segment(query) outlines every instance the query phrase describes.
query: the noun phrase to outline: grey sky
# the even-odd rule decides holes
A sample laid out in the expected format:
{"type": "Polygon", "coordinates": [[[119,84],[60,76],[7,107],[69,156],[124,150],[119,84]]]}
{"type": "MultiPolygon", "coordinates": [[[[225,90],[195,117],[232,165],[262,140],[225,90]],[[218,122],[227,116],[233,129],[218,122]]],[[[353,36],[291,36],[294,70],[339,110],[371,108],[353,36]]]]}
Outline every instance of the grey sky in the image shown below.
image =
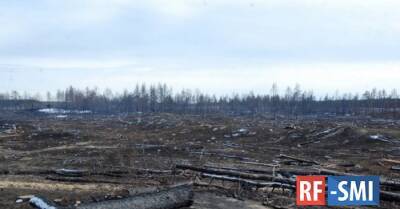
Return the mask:
{"type": "Polygon", "coordinates": [[[0,75],[3,79],[0,83],[0,89],[5,90],[13,89],[36,92],[63,88],[71,84],[80,87],[90,86],[107,87],[117,90],[131,87],[137,82],[165,82],[177,89],[185,87],[220,94],[251,91],[267,92],[274,81],[282,87],[298,83],[305,89],[314,89],[318,94],[331,93],[337,90],[355,92],[374,87],[391,89],[397,88],[400,75],[400,1],[396,0],[238,0],[153,0],[139,1],[117,0],[68,0],[63,1],[43,0],[0,1],[0,75]]]}

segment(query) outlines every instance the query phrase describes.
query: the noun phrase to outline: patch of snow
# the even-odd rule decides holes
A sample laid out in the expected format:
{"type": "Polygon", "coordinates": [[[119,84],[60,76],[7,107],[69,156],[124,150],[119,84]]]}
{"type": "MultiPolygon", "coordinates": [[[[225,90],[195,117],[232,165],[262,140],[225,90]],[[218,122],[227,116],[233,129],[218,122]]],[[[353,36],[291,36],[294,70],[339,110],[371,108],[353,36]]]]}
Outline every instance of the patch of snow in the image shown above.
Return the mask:
{"type": "Polygon", "coordinates": [[[376,140],[380,138],[380,136],[378,135],[371,135],[370,137],[371,139],[375,139],[376,140]]]}
{"type": "Polygon", "coordinates": [[[37,207],[41,209],[57,209],[56,207],[48,205],[43,199],[36,197],[32,197],[34,198],[31,198],[29,202],[37,207]]]}
{"type": "Polygon", "coordinates": [[[245,133],[249,132],[248,129],[242,128],[240,128],[237,132],[241,133],[245,133]]]}
{"type": "Polygon", "coordinates": [[[49,114],[58,114],[62,115],[69,114],[89,114],[93,112],[89,110],[68,110],[56,108],[45,108],[43,109],[39,109],[38,112],[49,114]]]}
{"type": "Polygon", "coordinates": [[[385,142],[392,142],[389,140],[384,136],[380,134],[376,134],[378,135],[370,135],[369,138],[373,140],[377,140],[385,142]]]}
{"type": "Polygon", "coordinates": [[[43,109],[39,109],[38,112],[49,114],[66,114],[70,112],[68,111],[63,109],[51,108],[45,108],[43,109]]]}
{"type": "Polygon", "coordinates": [[[75,110],[76,111],[72,111],[72,113],[81,114],[89,114],[93,112],[89,110],[87,110],[79,111],[75,110]]]}
{"type": "Polygon", "coordinates": [[[232,137],[239,137],[241,135],[239,133],[236,133],[232,134],[232,137]]]}

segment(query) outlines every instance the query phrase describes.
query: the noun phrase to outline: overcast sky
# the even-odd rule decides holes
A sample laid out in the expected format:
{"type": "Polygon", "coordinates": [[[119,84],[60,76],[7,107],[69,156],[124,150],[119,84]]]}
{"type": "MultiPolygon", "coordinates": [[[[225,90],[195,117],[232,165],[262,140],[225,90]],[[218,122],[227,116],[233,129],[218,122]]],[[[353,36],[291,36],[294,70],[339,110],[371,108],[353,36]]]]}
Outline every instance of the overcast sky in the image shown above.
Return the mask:
{"type": "Polygon", "coordinates": [[[15,1],[0,1],[0,91],[16,90],[35,92],[42,92],[72,85],[79,87],[94,86],[119,90],[132,88],[136,82],[156,83],[162,81],[177,90],[181,88],[199,89],[208,93],[225,94],[233,92],[243,93],[252,90],[257,93],[268,92],[274,81],[282,88],[299,83],[304,90],[312,89],[318,94],[341,92],[359,92],[372,87],[391,89],[400,87],[400,1],[396,0],[213,0],[67,0],[63,1],[45,0],[19,0],[15,1]]]}

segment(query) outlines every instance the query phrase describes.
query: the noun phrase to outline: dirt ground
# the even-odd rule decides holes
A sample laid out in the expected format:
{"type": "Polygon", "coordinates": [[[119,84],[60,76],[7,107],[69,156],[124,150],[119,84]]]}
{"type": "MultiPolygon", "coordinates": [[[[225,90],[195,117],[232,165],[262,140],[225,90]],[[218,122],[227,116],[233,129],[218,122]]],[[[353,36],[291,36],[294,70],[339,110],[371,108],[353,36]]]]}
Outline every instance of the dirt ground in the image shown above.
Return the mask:
{"type": "MultiPolygon", "coordinates": [[[[106,116],[98,115],[70,115],[63,117],[54,115],[19,113],[11,115],[0,115],[0,208],[32,208],[27,202],[15,203],[20,195],[40,195],[62,206],[119,198],[142,192],[149,188],[156,188],[188,181],[196,182],[194,208],[296,208],[294,193],[286,190],[244,187],[240,184],[232,182],[213,181],[193,171],[174,169],[177,164],[193,165],[204,167],[258,170],[275,168],[290,168],[303,170],[318,169],[322,168],[342,172],[366,175],[378,175],[387,179],[400,179],[400,171],[396,169],[400,162],[400,121],[348,117],[336,118],[318,118],[312,117],[293,119],[274,119],[264,116],[251,117],[206,116],[163,114],[139,114],[106,116]],[[64,169],[87,171],[88,175],[76,177],[65,177],[53,171],[64,169]],[[305,159],[303,162],[289,157],[305,159]]],[[[381,201],[380,208],[400,208],[400,203],[395,201],[381,201]]],[[[396,192],[396,188],[384,188],[389,191],[396,192]]],[[[285,177],[292,179],[296,177],[289,174],[285,177]]]]}

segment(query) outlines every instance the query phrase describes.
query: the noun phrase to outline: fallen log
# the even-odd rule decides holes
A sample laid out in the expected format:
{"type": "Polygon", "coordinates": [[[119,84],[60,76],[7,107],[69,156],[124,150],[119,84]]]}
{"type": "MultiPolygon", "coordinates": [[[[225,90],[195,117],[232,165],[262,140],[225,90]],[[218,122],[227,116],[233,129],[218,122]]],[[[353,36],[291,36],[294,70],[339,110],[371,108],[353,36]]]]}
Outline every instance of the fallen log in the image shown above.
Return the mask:
{"type": "Polygon", "coordinates": [[[383,200],[390,201],[399,202],[400,200],[400,195],[399,193],[395,193],[386,191],[380,191],[380,198],[383,200]]]}
{"type": "Polygon", "coordinates": [[[267,169],[249,168],[243,168],[225,167],[223,166],[221,167],[213,165],[205,165],[206,168],[219,169],[237,171],[250,173],[269,174],[280,174],[286,177],[292,177],[296,175],[316,175],[320,174],[318,170],[316,169],[308,169],[306,170],[302,169],[290,168],[276,168],[272,169],[272,168],[267,169]]]}
{"type": "MultiPolygon", "coordinates": [[[[229,175],[229,171],[236,172],[235,176],[240,176],[238,175],[246,172],[250,172],[266,174],[273,174],[273,172],[280,174],[286,177],[292,177],[295,175],[321,175],[344,176],[352,176],[363,175],[361,174],[347,173],[343,172],[326,169],[322,168],[318,169],[311,169],[303,170],[305,169],[283,168],[278,168],[274,170],[270,169],[247,169],[235,168],[225,167],[207,166],[211,171],[219,170],[223,169],[228,171],[224,173],[218,172],[221,175],[229,175]]],[[[400,190],[400,180],[393,179],[389,179],[384,177],[380,177],[380,185],[390,187],[396,190],[400,190]]],[[[207,169],[203,169],[195,168],[185,165],[179,165],[177,168],[181,167],[183,169],[193,170],[196,169],[195,171],[207,173],[207,169]]],[[[243,175],[240,177],[245,178],[246,175],[243,175]]]]}
{"type": "Polygon", "coordinates": [[[317,133],[305,136],[307,137],[305,138],[312,138],[312,140],[306,142],[300,143],[297,145],[300,146],[300,147],[305,145],[314,143],[318,143],[322,140],[324,140],[338,135],[343,133],[345,130],[345,128],[340,127],[334,128],[328,129],[324,131],[317,133]]]}
{"type": "Polygon", "coordinates": [[[325,139],[329,138],[342,134],[345,130],[345,128],[340,127],[338,128],[337,128],[331,132],[319,138],[321,139],[325,139]]]}
{"type": "Polygon", "coordinates": [[[192,206],[193,200],[193,192],[192,185],[182,185],[176,187],[164,190],[158,192],[141,194],[139,195],[121,199],[116,200],[112,200],[94,203],[84,204],[77,206],[76,209],[173,209],[192,206]]]}
{"type": "Polygon", "coordinates": [[[128,167],[123,170],[100,170],[96,171],[88,170],[66,169],[65,168],[59,169],[36,169],[36,168],[29,170],[16,170],[0,169],[0,175],[53,175],[53,174],[66,177],[81,177],[97,175],[98,176],[117,177],[121,177],[130,173],[133,172],[137,174],[171,174],[173,170],[156,170],[152,169],[134,168],[130,168],[128,167]]]}
{"type": "Polygon", "coordinates": [[[63,168],[61,169],[56,169],[54,172],[54,173],[62,176],[73,177],[79,177],[86,176],[90,175],[88,171],[84,170],[67,169],[63,168]]]}
{"type": "Polygon", "coordinates": [[[307,136],[309,137],[316,138],[320,138],[332,133],[333,133],[340,129],[340,127],[336,127],[334,128],[330,128],[320,132],[318,132],[307,136]]]}
{"type": "Polygon", "coordinates": [[[191,154],[203,155],[214,156],[225,158],[235,159],[243,161],[246,160],[246,161],[250,161],[253,159],[246,157],[238,156],[234,155],[230,155],[221,153],[205,152],[191,152],[191,154]]]}
{"type": "MultiPolygon", "coordinates": [[[[400,190],[400,180],[393,179],[389,179],[384,177],[380,177],[380,185],[382,186],[386,186],[394,188],[392,189],[400,190]]],[[[321,175],[325,175],[342,176],[357,176],[362,174],[347,173],[325,169],[319,169],[321,175]]]]}
{"type": "Polygon", "coordinates": [[[243,162],[239,162],[245,164],[256,165],[270,167],[279,167],[279,165],[277,164],[271,164],[263,163],[255,162],[241,161],[243,162]]]}
{"type": "Polygon", "coordinates": [[[288,189],[295,190],[295,186],[293,185],[283,183],[271,182],[261,182],[255,181],[239,178],[221,175],[216,175],[204,173],[203,172],[202,177],[206,178],[210,178],[220,180],[243,183],[248,185],[253,186],[257,188],[269,187],[278,188],[283,188],[288,189]]]}
{"type": "Polygon", "coordinates": [[[399,180],[395,180],[389,179],[382,177],[380,177],[380,185],[390,187],[395,190],[400,190],[400,182],[399,180]]]}
{"type": "Polygon", "coordinates": [[[60,176],[71,177],[81,177],[95,175],[111,176],[115,177],[119,177],[123,175],[124,174],[128,174],[128,171],[121,170],[117,170],[95,171],[85,170],[65,169],[66,168],[60,169],[41,169],[33,168],[35,169],[27,170],[8,170],[6,169],[0,170],[0,174],[23,175],[48,175],[55,174],[60,176]]]}
{"type": "Polygon", "coordinates": [[[300,158],[287,155],[283,154],[280,154],[279,157],[281,158],[285,158],[297,161],[303,163],[307,163],[316,165],[320,165],[320,163],[312,160],[308,160],[300,158]]]}
{"type": "Polygon", "coordinates": [[[254,174],[236,171],[228,170],[215,169],[209,168],[205,168],[187,165],[179,164],[177,166],[176,164],[176,169],[186,170],[190,170],[203,173],[219,175],[223,175],[228,176],[241,178],[245,179],[258,180],[268,181],[275,182],[284,183],[293,185],[295,184],[295,180],[290,179],[286,178],[271,176],[273,175],[258,174],[254,174]]]}
{"type": "Polygon", "coordinates": [[[400,161],[399,160],[387,159],[385,158],[380,161],[391,163],[398,164],[400,164],[400,161]]]}
{"type": "Polygon", "coordinates": [[[135,168],[135,172],[138,174],[160,174],[158,175],[167,174],[171,174],[174,172],[171,170],[161,170],[147,169],[143,169],[135,168]]]}
{"type": "Polygon", "coordinates": [[[273,172],[273,170],[271,169],[262,169],[244,168],[226,167],[222,166],[208,165],[203,166],[206,168],[215,169],[227,170],[236,171],[251,173],[255,173],[272,174],[273,172]]]}
{"type": "Polygon", "coordinates": [[[36,196],[31,197],[29,201],[31,205],[39,209],[174,209],[184,207],[189,207],[193,202],[193,190],[191,184],[185,184],[161,190],[150,190],[150,192],[144,193],[129,197],[121,199],[107,200],[100,202],[83,204],[78,206],[64,207],[58,207],[53,203],[45,198],[36,196]]]}
{"type": "Polygon", "coordinates": [[[46,180],[57,181],[61,182],[65,182],[84,183],[97,183],[116,184],[121,184],[128,185],[132,183],[133,182],[131,182],[116,180],[98,179],[87,178],[77,177],[68,177],[60,176],[62,177],[56,176],[52,176],[50,175],[45,177],[46,180]]]}
{"type": "MultiPolygon", "coordinates": [[[[214,166],[206,166],[212,168],[211,170],[219,169],[235,171],[238,171],[238,173],[249,172],[268,174],[273,174],[273,172],[280,174],[286,177],[292,177],[295,175],[321,175],[344,176],[352,176],[363,175],[361,174],[348,173],[344,172],[336,171],[322,168],[318,169],[311,169],[303,170],[305,169],[283,168],[279,168],[275,169],[275,171],[271,169],[245,169],[235,168],[223,167],[219,168],[214,166]]],[[[393,179],[389,179],[384,177],[380,177],[380,185],[390,187],[396,190],[400,190],[400,180],[393,179]]],[[[203,170],[199,172],[203,172],[207,173],[207,170],[203,170]]],[[[244,178],[243,175],[242,178],[244,178]]],[[[188,169],[191,170],[193,169],[188,169]]]]}
{"type": "Polygon", "coordinates": [[[358,174],[348,173],[332,170],[322,168],[320,169],[319,170],[319,174],[324,175],[342,176],[355,176],[358,174]]]}
{"type": "Polygon", "coordinates": [[[285,176],[291,176],[291,177],[295,175],[317,175],[319,174],[319,170],[312,168],[303,169],[289,168],[281,168],[274,171],[277,173],[279,173],[285,176]]]}

